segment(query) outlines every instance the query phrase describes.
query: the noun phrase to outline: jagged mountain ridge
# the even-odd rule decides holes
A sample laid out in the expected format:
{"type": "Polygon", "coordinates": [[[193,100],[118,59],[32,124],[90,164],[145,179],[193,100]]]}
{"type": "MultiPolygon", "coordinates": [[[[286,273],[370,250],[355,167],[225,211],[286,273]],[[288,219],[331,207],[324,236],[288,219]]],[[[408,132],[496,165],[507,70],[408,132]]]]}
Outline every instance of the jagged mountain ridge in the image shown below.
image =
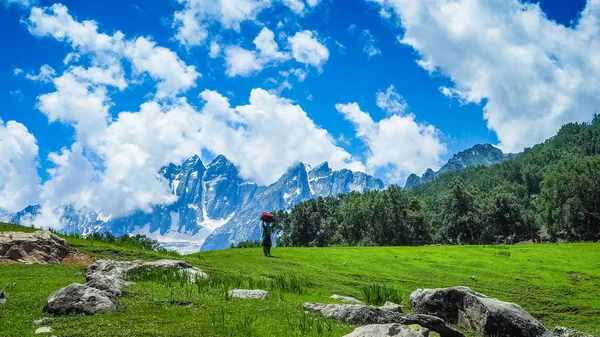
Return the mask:
{"type": "Polygon", "coordinates": [[[499,149],[490,144],[478,144],[468,149],[457,153],[449,160],[449,161],[436,172],[430,168],[420,177],[413,173],[408,178],[405,185],[405,189],[411,189],[417,186],[434,180],[438,175],[443,173],[460,171],[468,167],[477,166],[488,166],[499,163],[503,161],[514,157],[516,154],[505,154],[499,149]]]}
{"type": "MultiPolygon", "coordinates": [[[[198,155],[191,157],[180,165],[170,164],[162,168],[159,172],[169,185],[172,191],[178,198],[173,204],[154,206],[151,212],[138,211],[123,217],[114,218],[101,212],[82,209],[78,210],[68,205],[59,208],[64,232],[82,234],[108,231],[115,235],[132,234],[143,234],[158,240],[164,246],[185,253],[195,252],[201,250],[222,249],[241,241],[259,238],[258,219],[261,212],[282,209],[289,209],[298,203],[314,197],[335,195],[352,191],[361,191],[384,188],[383,182],[367,174],[348,170],[332,171],[327,163],[320,164],[313,169],[301,163],[294,164],[274,185],[260,186],[242,178],[237,167],[224,156],[220,155],[205,167],[198,155]]],[[[19,213],[0,215],[9,222],[27,224],[40,210],[39,204],[28,207],[19,213]]]]}

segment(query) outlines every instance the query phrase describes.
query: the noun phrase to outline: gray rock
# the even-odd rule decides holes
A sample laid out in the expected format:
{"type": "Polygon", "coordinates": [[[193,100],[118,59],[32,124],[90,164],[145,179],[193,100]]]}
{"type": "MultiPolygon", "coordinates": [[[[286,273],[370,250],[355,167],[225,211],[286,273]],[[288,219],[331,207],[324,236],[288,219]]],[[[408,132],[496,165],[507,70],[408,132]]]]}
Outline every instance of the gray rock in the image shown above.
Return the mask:
{"type": "Polygon", "coordinates": [[[0,290],[0,305],[6,304],[6,294],[5,292],[0,290]]]}
{"type": "Polygon", "coordinates": [[[428,315],[409,315],[401,313],[397,311],[385,309],[385,307],[379,307],[351,304],[323,304],[306,302],[303,306],[305,310],[314,311],[319,313],[325,317],[331,318],[343,322],[361,325],[376,324],[397,323],[405,325],[411,325],[416,324],[427,329],[439,333],[441,337],[465,337],[462,333],[455,329],[449,326],[440,318],[428,315]]]}
{"type": "Polygon", "coordinates": [[[198,278],[206,278],[207,276],[203,271],[191,265],[184,261],[172,260],[160,260],[152,262],[129,261],[99,260],[93,265],[86,268],[86,285],[104,291],[111,297],[121,296],[123,288],[134,283],[125,280],[128,274],[132,273],[140,269],[152,269],[157,268],[173,270],[175,272],[183,272],[188,274],[191,283],[198,278]]]}
{"type": "Polygon", "coordinates": [[[449,323],[479,332],[484,336],[505,337],[541,337],[549,334],[543,325],[518,305],[490,298],[484,295],[471,290],[467,287],[454,287],[452,288],[430,289],[418,289],[411,294],[410,302],[417,313],[436,316],[449,323]]]}
{"type": "Polygon", "coordinates": [[[112,275],[107,275],[97,274],[87,282],[86,285],[93,288],[106,292],[109,297],[118,297],[122,296],[122,289],[127,286],[134,284],[135,283],[126,281],[120,277],[112,275]]]}
{"type": "Polygon", "coordinates": [[[44,334],[53,332],[53,329],[50,327],[39,327],[35,332],[35,334],[44,334]]]}
{"type": "Polygon", "coordinates": [[[44,317],[44,318],[37,320],[32,321],[32,325],[37,326],[43,325],[53,320],[49,317],[44,317]]]}
{"type": "Polygon", "coordinates": [[[357,328],[351,333],[343,337],[428,337],[430,332],[429,330],[423,329],[417,329],[409,327],[405,325],[397,324],[376,324],[363,326],[357,328]]]}
{"type": "Polygon", "coordinates": [[[401,305],[388,301],[387,300],[381,308],[387,310],[396,311],[400,313],[403,313],[403,309],[401,305]]]}
{"type": "Polygon", "coordinates": [[[229,290],[229,295],[232,297],[246,299],[259,299],[263,300],[269,298],[271,294],[267,291],[263,290],[255,290],[239,289],[229,290]]]}
{"type": "Polygon", "coordinates": [[[103,311],[111,311],[116,309],[116,305],[111,300],[106,292],[80,284],[71,284],[50,295],[47,303],[44,308],[44,312],[54,315],[62,316],[72,314],[82,314],[91,315],[103,311]]]}
{"type": "Polygon", "coordinates": [[[561,327],[559,326],[554,329],[552,334],[551,337],[594,337],[592,335],[577,331],[569,329],[565,327],[561,327]]]}
{"type": "Polygon", "coordinates": [[[55,235],[48,231],[37,231],[33,233],[13,232],[0,232],[0,259],[7,259],[21,263],[32,264],[58,264],[69,254],[69,245],[65,240],[55,235]]]}
{"type": "Polygon", "coordinates": [[[355,298],[346,296],[338,295],[332,295],[330,298],[341,302],[357,304],[364,304],[363,302],[355,298]]]}

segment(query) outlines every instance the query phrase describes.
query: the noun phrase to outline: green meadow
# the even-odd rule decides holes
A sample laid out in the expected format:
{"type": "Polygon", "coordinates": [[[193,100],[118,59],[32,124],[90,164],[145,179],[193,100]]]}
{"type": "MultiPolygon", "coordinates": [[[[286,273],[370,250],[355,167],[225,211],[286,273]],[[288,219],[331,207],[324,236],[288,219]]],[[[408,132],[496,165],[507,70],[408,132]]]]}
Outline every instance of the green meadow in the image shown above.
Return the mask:
{"type": "MultiPolygon", "coordinates": [[[[208,280],[191,283],[156,273],[133,275],[136,284],[125,289],[125,296],[117,299],[118,311],[90,316],[75,316],[56,318],[45,325],[54,328],[52,335],[61,336],[342,336],[353,330],[353,326],[332,321],[303,312],[302,305],[305,301],[336,302],[328,298],[333,294],[352,296],[375,304],[387,298],[400,302],[410,312],[409,295],[414,289],[464,285],[489,296],[519,304],[551,329],[559,325],[598,335],[600,330],[600,244],[591,243],[547,244],[526,244],[507,246],[346,247],[318,248],[273,248],[273,258],[264,257],[260,248],[234,249],[198,253],[187,256],[147,251],[131,247],[67,237],[72,247],[95,258],[108,258],[126,260],[182,259],[204,270],[209,276],[208,280]],[[271,291],[272,297],[265,301],[233,299],[226,292],[234,288],[259,288],[271,291]]],[[[31,321],[44,317],[42,309],[49,295],[60,288],[75,282],[84,283],[84,267],[72,265],[30,265],[0,264],[0,288],[7,291],[7,305],[0,305],[0,336],[32,336],[36,330],[31,321]]],[[[26,228],[3,224],[0,230],[30,230],[26,228]]]]}

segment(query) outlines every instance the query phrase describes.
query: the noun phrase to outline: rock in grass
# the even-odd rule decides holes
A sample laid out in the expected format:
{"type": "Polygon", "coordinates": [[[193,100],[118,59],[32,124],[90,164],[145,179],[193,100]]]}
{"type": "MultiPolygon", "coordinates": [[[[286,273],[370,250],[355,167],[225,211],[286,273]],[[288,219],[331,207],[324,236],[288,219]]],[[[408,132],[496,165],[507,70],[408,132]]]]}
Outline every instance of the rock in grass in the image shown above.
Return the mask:
{"type": "Polygon", "coordinates": [[[44,317],[44,318],[37,320],[32,321],[32,325],[34,326],[38,326],[43,325],[51,321],[53,319],[49,317],[44,317]]]}
{"type": "Polygon", "coordinates": [[[6,294],[5,292],[0,290],[0,305],[2,305],[6,303],[6,294]]]}
{"type": "Polygon", "coordinates": [[[441,337],[465,337],[461,332],[449,326],[440,318],[428,315],[407,315],[394,310],[390,310],[383,307],[377,307],[364,305],[348,304],[323,304],[307,302],[303,304],[304,309],[317,312],[325,317],[332,318],[339,321],[358,325],[381,324],[396,323],[406,325],[411,325],[416,324],[422,327],[439,333],[441,337]]]}
{"type": "Polygon", "coordinates": [[[248,299],[259,299],[263,300],[269,298],[271,294],[267,291],[263,290],[255,290],[239,289],[229,290],[229,296],[237,298],[248,299]]]}
{"type": "Polygon", "coordinates": [[[44,312],[54,315],[62,316],[72,314],[80,314],[91,315],[103,311],[111,311],[116,309],[116,305],[111,300],[106,292],[81,284],[72,284],[57,291],[50,296],[47,303],[44,308],[44,312]]]}
{"type": "Polygon", "coordinates": [[[11,232],[0,232],[0,259],[4,259],[27,264],[58,264],[69,254],[69,245],[65,240],[48,231],[37,231],[33,233],[11,232]]]}
{"type": "Polygon", "coordinates": [[[573,330],[563,327],[556,327],[553,332],[551,336],[554,337],[594,337],[594,336],[577,331],[573,330]]]}
{"type": "Polygon", "coordinates": [[[355,298],[347,296],[337,295],[333,294],[330,298],[341,302],[357,304],[364,304],[363,302],[355,298]]]}
{"type": "Polygon", "coordinates": [[[53,332],[53,329],[50,327],[39,327],[35,332],[35,334],[45,334],[53,332]]]}
{"type": "Polygon", "coordinates": [[[425,329],[417,329],[409,327],[405,325],[397,324],[377,324],[373,325],[369,325],[363,326],[356,328],[353,332],[343,337],[428,337],[430,332],[429,330],[425,329]]]}
{"type": "Polygon", "coordinates": [[[133,282],[124,281],[127,275],[141,269],[161,269],[185,272],[192,282],[198,278],[206,278],[207,276],[203,271],[191,265],[184,261],[172,260],[160,260],[152,262],[130,261],[99,260],[86,269],[86,285],[106,292],[111,297],[122,296],[122,289],[127,286],[133,284],[133,282]]]}
{"type": "Polygon", "coordinates": [[[429,289],[418,289],[411,294],[410,302],[417,313],[436,316],[452,324],[479,332],[482,336],[507,337],[539,337],[546,336],[548,332],[541,323],[523,309],[519,305],[490,298],[484,295],[471,290],[467,287],[451,287],[453,288],[429,289]]]}

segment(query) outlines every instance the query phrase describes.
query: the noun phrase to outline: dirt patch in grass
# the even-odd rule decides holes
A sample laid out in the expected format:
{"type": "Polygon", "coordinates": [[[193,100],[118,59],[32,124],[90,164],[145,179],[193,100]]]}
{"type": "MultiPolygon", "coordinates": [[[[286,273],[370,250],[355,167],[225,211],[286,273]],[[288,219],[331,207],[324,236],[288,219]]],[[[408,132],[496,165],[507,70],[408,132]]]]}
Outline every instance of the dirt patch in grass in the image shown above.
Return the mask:
{"type": "Polygon", "coordinates": [[[17,264],[18,262],[8,259],[0,258],[0,265],[5,264],[17,264]]]}
{"type": "Polygon", "coordinates": [[[88,266],[94,264],[95,262],[96,261],[89,256],[85,254],[78,252],[72,252],[64,258],[62,262],[63,264],[78,265],[88,266]]]}

